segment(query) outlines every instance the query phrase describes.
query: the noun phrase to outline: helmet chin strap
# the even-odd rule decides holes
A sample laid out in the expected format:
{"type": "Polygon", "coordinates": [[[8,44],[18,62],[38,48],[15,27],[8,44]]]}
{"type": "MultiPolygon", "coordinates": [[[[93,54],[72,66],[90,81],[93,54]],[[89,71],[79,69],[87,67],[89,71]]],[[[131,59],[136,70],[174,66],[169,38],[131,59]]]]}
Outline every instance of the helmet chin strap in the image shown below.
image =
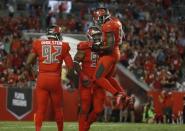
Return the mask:
{"type": "Polygon", "coordinates": [[[110,17],[112,16],[108,15],[105,17],[105,21],[103,22],[105,22],[110,19],[110,17]]]}

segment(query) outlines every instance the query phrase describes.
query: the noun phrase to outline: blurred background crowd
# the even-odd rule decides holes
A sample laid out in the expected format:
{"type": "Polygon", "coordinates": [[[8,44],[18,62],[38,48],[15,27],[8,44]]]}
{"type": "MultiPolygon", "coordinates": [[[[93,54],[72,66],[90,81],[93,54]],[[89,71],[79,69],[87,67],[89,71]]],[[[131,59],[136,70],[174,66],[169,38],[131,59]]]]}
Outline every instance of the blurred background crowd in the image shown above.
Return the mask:
{"type": "MultiPolygon", "coordinates": [[[[68,1],[64,0],[61,1],[57,0],[27,0],[29,1],[23,0],[20,1],[16,0],[1,0],[0,5],[0,84],[7,84],[11,86],[19,85],[19,87],[23,87],[27,84],[31,85],[35,78],[35,73],[25,71],[24,64],[26,57],[30,51],[33,38],[26,39],[22,36],[24,32],[44,32],[49,25],[56,24],[61,25],[64,33],[84,34],[89,26],[93,25],[90,11],[97,6],[103,6],[109,8],[112,15],[118,17],[122,22],[124,30],[126,36],[121,48],[121,54],[122,52],[120,63],[131,71],[137,79],[147,84],[151,89],[162,90],[164,89],[171,90],[185,91],[185,1],[181,0],[102,0],[98,1],[94,0],[72,0],[68,1]],[[19,80],[20,76],[23,72],[27,75],[24,80],[19,80]]],[[[107,103],[107,114],[104,119],[108,121],[113,113],[114,114],[112,119],[118,121],[126,121],[128,114],[124,117],[119,117],[125,113],[125,112],[116,111],[110,99],[107,103]],[[118,115],[118,117],[113,117],[118,115]]],[[[132,116],[134,109],[129,107],[130,121],[134,121],[132,116]]],[[[145,109],[148,111],[148,105],[152,104],[149,102],[145,109]]]]}

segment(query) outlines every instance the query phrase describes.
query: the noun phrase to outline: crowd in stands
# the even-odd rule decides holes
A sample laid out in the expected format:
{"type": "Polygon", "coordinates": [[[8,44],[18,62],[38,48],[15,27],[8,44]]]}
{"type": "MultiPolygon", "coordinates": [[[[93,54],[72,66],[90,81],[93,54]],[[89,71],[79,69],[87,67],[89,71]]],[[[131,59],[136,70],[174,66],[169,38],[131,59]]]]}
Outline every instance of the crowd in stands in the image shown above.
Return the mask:
{"type": "MultiPolygon", "coordinates": [[[[133,11],[126,14],[127,21],[123,21],[126,33],[126,39],[127,41],[123,44],[122,53],[121,63],[135,74],[136,78],[145,82],[150,87],[154,89],[173,89],[177,87],[183,86],[185,75],[184,69],[185,41],[185,31],[184,24],[185,24],[184,20],[180,20],[172,23],[173,18],[171,10],[171,5],[167,5],[158,3],[152,3],[144,6],[137,6],[133,4],[129,9],[133,11]]],[[[184,90],[184,88],[179,88],[179,90],[184,90]]]]}
{"type": "MultiPolygon", "coordinates": [[[[104,6],[110,8],[113,15],[120,18],[122,22],[126,36],[126,42],[123,43],[122,56],[120,62],[135,74],[138,79],[142,80],[150,86],[150,87],[160,89],[164,87],[176,87],[177,82],[178,80],[179,86],[183,86],[183,81],[185,77],[184,60],[185,32],[184,20],[175,18],[173,14],[172,6],[176,3],[172,0],[155,0],[151,1],[143,0],[133,0],[129,2],[113,1],[109,0],[104,2],[104,6]],[[118,9],[114,8],[118,6],[118,9]]],[[[1,82],[12,78],[5,75],[11,72],[14,74],[19,74],[26,56],[30,49],[32,40],[24,40],[22,37],[22,31],[43,32],[44,22],[47,28],[50,24],[57,24],[62,26],[65,33],[83,33],[87,30],[88,26],[92,25],[92,21],[90,15],[90,10],[98,5],[103,5],[103,3],[96,3],[92,4],[87,2],[86,3],[75,1],[70,13],[66,13],[67,8],[67,4],[61,3],[58,7],[57,11],[51,10],[51,6],[47,8],[47,14],[44,13],[41,5],[27,4],[27,16],[17,16],[16,13],[9,13],[9,15],[0,17],[0,33],[1,61],[0,66],[1,76],[1,82]],[[11,70],[4,71],[5,69],[13,69],[11,70]]]]}
{"type": "Polygon", "coordinates": [[[9,36],[4,36],[4,37],[0,42],[0,80],[0,84],[7,84],[11,86],[15,86],[17,85],[20,87],[24,87],[27,82],[27,81],[31,81],[35,79],[34,78],[33,72],[29,72],[25,70],[24,66],[23,66],[27,56],[30,51],[32,40],[22,40],[18,34],[13,34],[9,36]],[[25,78],[24,80],[20,79],[20,77],[23,72],[24,72],[25,76],[25,78]]]}

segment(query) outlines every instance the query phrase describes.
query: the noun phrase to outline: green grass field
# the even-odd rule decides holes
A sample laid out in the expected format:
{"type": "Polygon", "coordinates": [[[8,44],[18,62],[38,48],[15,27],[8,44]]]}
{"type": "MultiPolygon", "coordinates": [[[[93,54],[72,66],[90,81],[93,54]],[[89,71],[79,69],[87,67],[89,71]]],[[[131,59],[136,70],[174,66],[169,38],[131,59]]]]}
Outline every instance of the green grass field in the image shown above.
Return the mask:
{"type": "MultiPolygon", "coordinates": [[[[90,131],[185,131],[185,125],[176,125],[170,124],[172,125],[162,124],[137,124],[119,123],[94,123],[90,131]]],[[[19,121],[21,122],[0,122],[0,131],[35,131],[34,124],[33,122],[23,122],[19,121]]],[[[53,122],[45,122],[43,125],[42,131],[57,131],[56,124],[53,122]]],[[[78,131],[77,128],[78,128],[77,123],[65,123],[64,126],[64,131],[78,131]]]]}

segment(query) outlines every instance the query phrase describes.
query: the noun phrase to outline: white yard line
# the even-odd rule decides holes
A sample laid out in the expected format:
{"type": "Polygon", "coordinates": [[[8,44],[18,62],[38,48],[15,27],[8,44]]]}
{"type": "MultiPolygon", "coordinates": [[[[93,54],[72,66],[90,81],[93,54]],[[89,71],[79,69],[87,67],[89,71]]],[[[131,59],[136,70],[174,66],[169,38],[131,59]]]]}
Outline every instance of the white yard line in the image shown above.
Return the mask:
{"type": "MultiPolygon", "coordinates": [[[[26,126],[20,127],[22,126],[18,127],[20,126],[8,126],[4,127],[0,127],[0,129],[19,129],[17,128],[22,129],[32,129],[36,127],[34,126],[26,126]]],[[[57,126],[44,126],[41,128],[55,128],[57,126]]]]}

